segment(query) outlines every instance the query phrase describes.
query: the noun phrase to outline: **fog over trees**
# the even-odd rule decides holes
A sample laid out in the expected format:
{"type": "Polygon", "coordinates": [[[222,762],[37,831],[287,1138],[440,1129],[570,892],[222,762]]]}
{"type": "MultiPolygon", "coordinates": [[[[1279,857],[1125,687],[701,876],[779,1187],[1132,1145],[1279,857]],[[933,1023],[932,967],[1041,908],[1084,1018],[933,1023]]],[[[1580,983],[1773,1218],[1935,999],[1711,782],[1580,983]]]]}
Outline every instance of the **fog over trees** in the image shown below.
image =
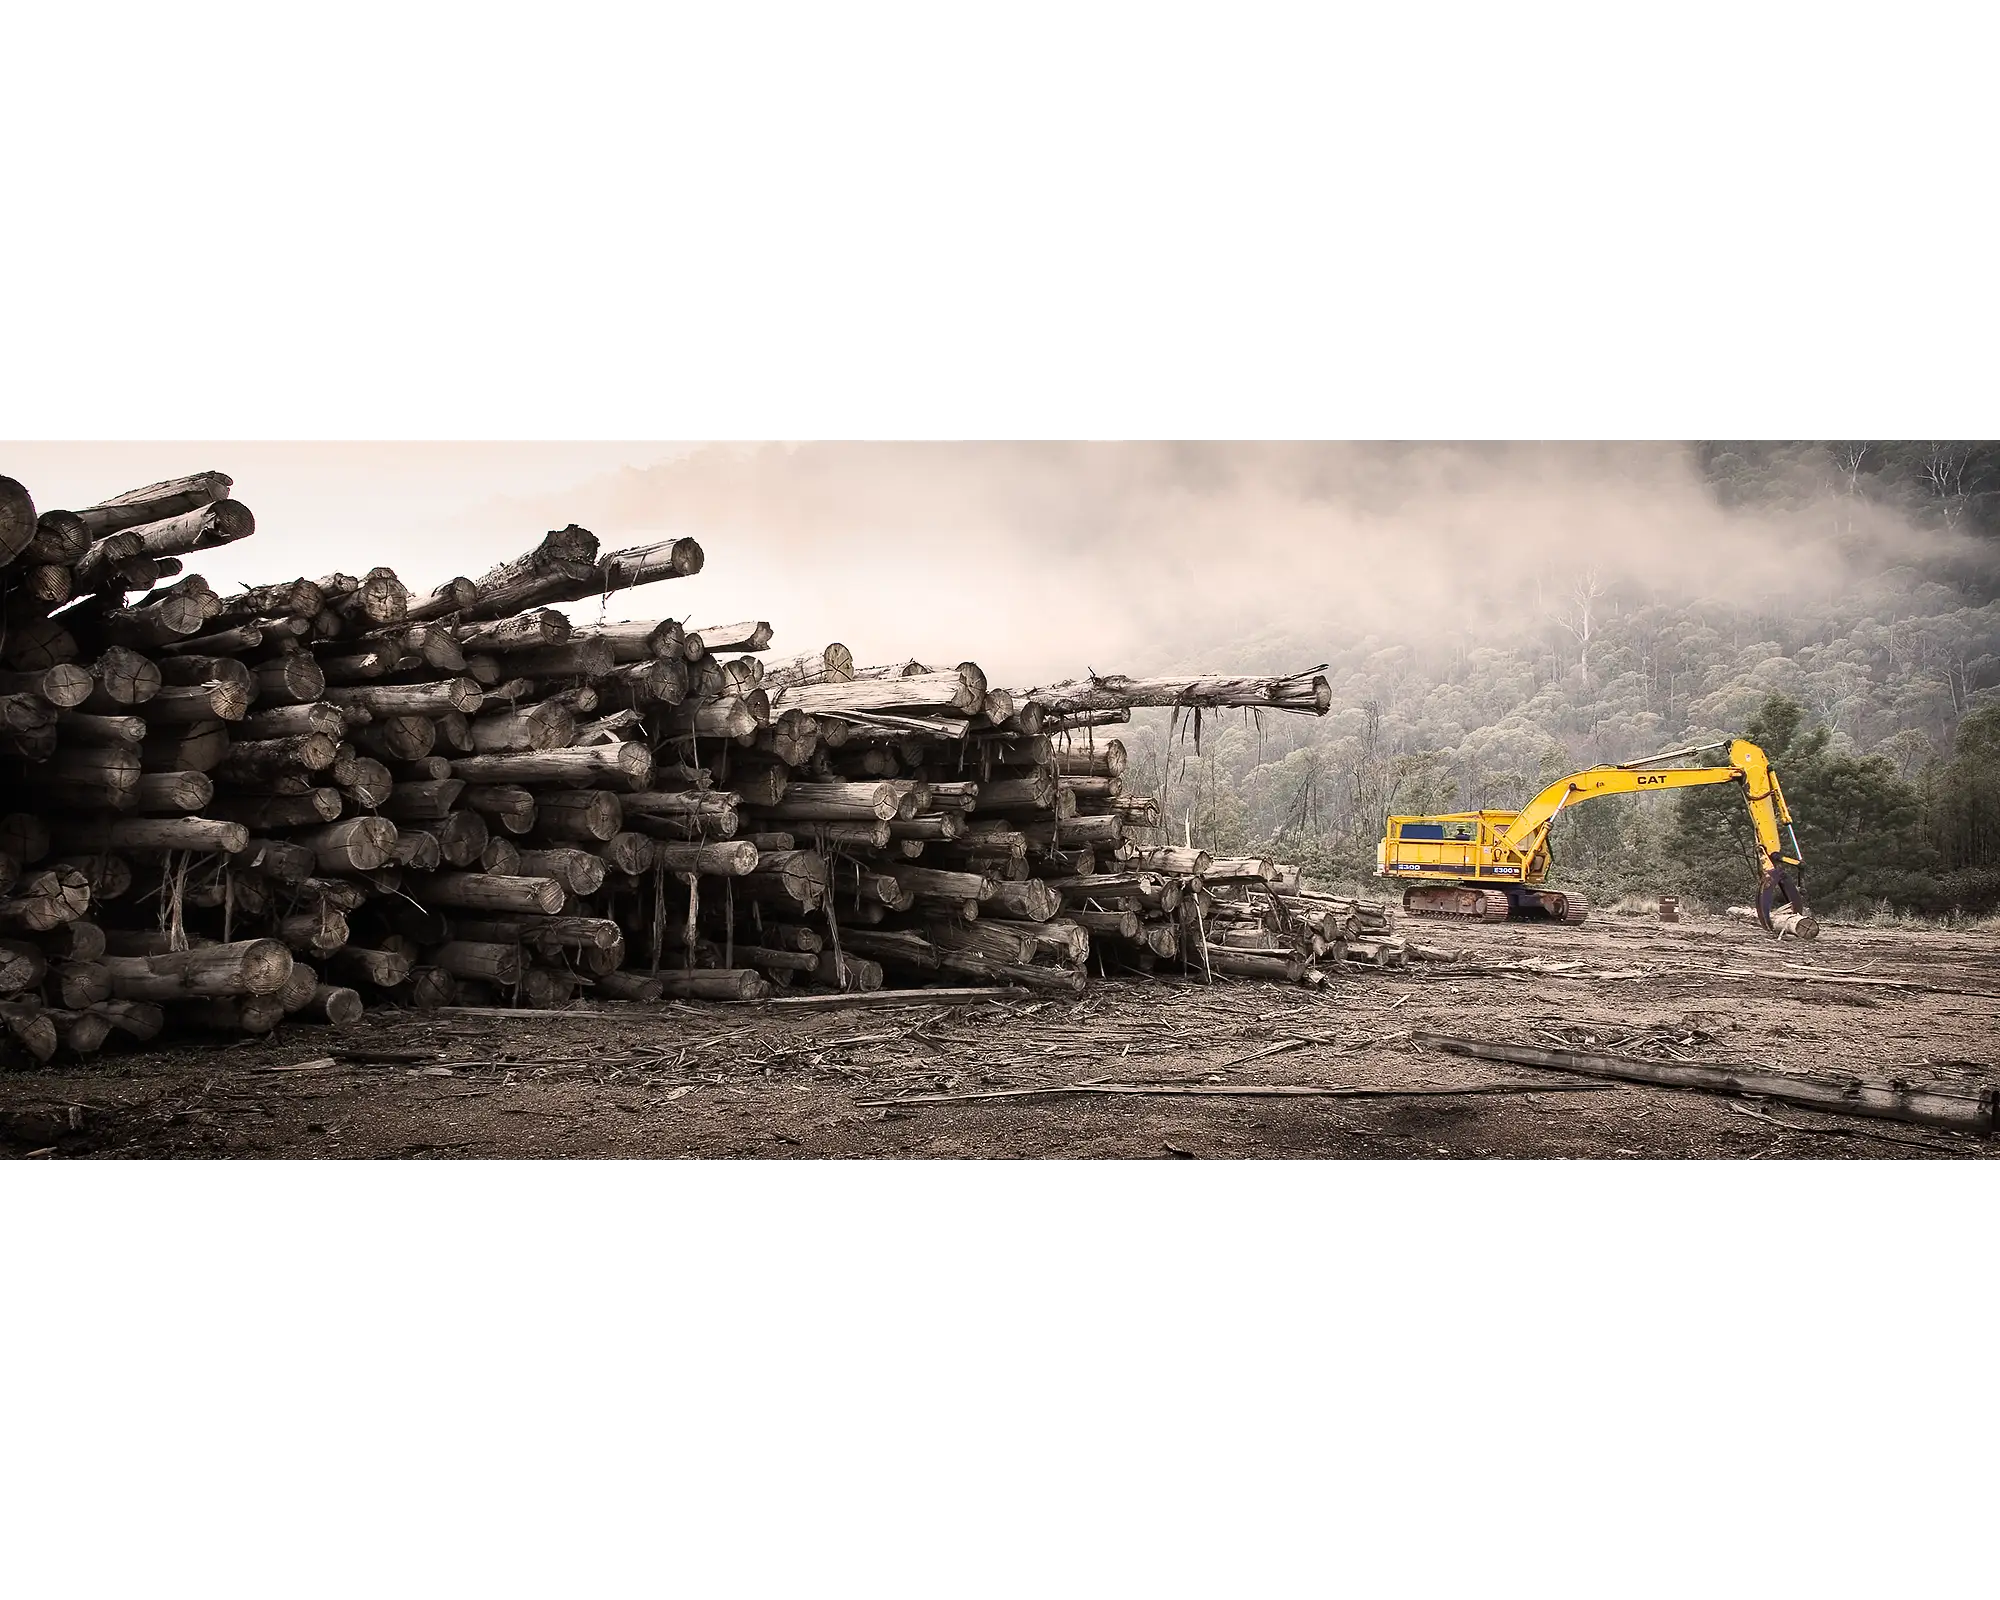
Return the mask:
{"type": "MultiPolygon", "coordinates": [[[[1343,878],[1367,876],[1388,814],[1517,805],[1564,772],[1744,733],[1768,747],[1799,818],[1814,903],[1829,909],[1993,910],[2000,902],[2000,445],[1954,441],[1812,441],[1779,443],[1706,442],[1691,448],[1703,495],[1736,522],[1741,562],[1690,546],[1687,570],[1645,577],[1614,535],[1596,558],[1571,541],[1558,562],[1537,551],[1526,603],[1455,622],[1425,595],[1457,591],[1425,569],[1440,560],[1436,541],[1418,541],[1404,606],[1363,633],[1291,620],[1176,662],[1191,671],[1326,660],[1336,708],[1322,723],[1290,718],[1210,721],[1196,752],[1190,730],[1149,724],[1127,735],[1136,787],[1163,786],[1175,831],[1219,851],[1258,847],[1343,878]],[[1774,539],[1800,571],[1772,571],[1774,539]]],[[[1675,893],[1711,904],[1746,900],[1753,885],[1747,822],[1733,790],[1597,800],[1559,818],[1553,835],[1559,879],[1602,895],[1675,893]]]]}

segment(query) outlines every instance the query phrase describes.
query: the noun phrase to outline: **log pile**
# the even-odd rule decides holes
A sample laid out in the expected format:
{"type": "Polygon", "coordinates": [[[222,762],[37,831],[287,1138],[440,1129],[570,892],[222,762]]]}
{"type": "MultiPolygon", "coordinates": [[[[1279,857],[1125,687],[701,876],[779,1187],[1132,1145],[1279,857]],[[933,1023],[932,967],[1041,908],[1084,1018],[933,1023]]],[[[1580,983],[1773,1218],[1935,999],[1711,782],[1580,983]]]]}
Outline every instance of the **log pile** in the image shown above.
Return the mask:
{"type": "Polygon", "coordinates": [[[562,1006],[577,997],[760,1000],[779,987],[1002,984],[1073,995],[1095,974],[1160,968],[1316,982],[1388,925],[1360,905],[1311,894],[1273,864],[1158,843],[1156,803],[1124,791],[1125,748],[1098,732],[1142,705],[1325,712],[1325,678],[1103,679],[1020,692],[995,686],[977,665],[858,667],[842,645],[768,661],[769,623],[573,622],[555,604],[698,574],[704,553],[690,538],[609,552],[573,524],[490,571],[413,594],[390,568],[287,579],[225,595],[183,569],[182,557],[250,536],[256,523],[225,474],[204,471],[81,509],[37,511],[24,486],[0,477],[0,1035],[35,1059],[182,1024],[264,1032],[288,1016],[343,1023],[377,1004],[562,1006]]]}

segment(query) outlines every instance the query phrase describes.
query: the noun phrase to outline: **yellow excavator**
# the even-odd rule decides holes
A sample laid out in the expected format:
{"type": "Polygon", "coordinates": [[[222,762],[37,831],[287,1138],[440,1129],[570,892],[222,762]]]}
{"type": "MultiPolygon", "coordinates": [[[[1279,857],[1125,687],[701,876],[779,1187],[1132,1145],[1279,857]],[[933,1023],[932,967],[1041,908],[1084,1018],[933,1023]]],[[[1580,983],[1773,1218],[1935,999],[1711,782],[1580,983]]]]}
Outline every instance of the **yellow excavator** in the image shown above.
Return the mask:
{"type": "Polygon", "coordinates": [[[1767,931],[1811,939],[1817,932],[1801,886],[1802,856],[1779,780],[1760,746],[1738,738],[1724,743],[1695,746],[1624,764],[1597,767],[1557,780],[1518,812],[1491,810],[1428,816],[1391,816],[1378,851],[1377,875],[1413,880],[1404,895],[1404,909],[1413,914],[1482,920],[1584,922],[1590,909],[1586,896],[1545,886],[1552,863],[1547,833],[1557,816],[1569,806],[1601,796],[1741,782],[1756,837],[1760,864],[1757,918],[1767,931]],[[1719,750],[1728,752],[1723,765],[1685,766],[1671,764],[1719,750]]]}

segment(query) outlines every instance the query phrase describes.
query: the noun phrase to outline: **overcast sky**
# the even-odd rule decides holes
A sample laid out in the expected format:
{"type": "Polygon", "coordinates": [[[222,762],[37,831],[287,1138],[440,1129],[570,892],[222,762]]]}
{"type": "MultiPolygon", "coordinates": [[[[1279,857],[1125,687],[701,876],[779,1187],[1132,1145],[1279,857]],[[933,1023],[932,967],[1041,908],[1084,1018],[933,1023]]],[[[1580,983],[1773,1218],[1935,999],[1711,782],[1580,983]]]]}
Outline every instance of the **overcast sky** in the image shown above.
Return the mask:
{"type": "MultiPolygon", "coordinates": [[[[593,529],[607,549],[686,533],[704,544],[704,572],[616,597],[608,616],[672,616],[694,623],[769,620],[776,654],[846,642],[860,662],[978,660],[996,681],[1027,687],[1090,671],[1181,671],[1203,662],[1263,673],[1309,668],[1355,632],[1411,642],[1519,627],[1588,571],[1671,595],[1771,602],[1787,594],[1832,589],[1933,539],[1886,513],[1835,538],[1837,520],[1809,502],[1786,514],[1725,512],[1703,488],[1686,449],[1675,444],[835,443],[264,443],[0,443],[0,470],[26,483],[40,508],[85,505],[148,482],[213,467],[229,473],[259,522],[254,538],[188,562],[219,588],[390,565],[418,592],[456,574],[476,576],[569,521],[593,529]]],[[[579,617],[600,612],[594,600],[566,607],[579,617]]]]}

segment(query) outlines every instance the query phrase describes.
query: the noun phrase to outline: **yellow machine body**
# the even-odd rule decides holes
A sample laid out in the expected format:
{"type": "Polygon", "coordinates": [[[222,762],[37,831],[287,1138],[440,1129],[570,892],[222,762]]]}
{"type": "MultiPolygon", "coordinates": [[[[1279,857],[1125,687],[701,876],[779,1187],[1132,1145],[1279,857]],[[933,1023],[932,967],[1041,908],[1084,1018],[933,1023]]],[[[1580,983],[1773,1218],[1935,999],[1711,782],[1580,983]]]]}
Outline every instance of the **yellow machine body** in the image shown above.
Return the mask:
{"type": "Polygon", "coordinates": [[[1470,917],[1482,920],[1547,919],[1576,923],[1588,916],[1588,900],[1573,892],[1545,888],[1552,863],[1547,834],[1556,817],[1570,805],[1603,796],[1741,782],[1760,855],[1759,918],[1770,928],[1770,912],[1780,897],[1801,915],[1807,910],[1798,877],[1802,859],[1781,786],[1761,747],[1741,739],[1728,741],[1725,765],[1680,766],[1669,763],[1724,746],[1694,747],[1626,764],[1596,767],[1558,779],[1517,812],[1490,810],[1434,815],[1389,817],[1377,856],[1377,874],[1406,880],[1405,908],[1420,914],[1470,917]]]}

